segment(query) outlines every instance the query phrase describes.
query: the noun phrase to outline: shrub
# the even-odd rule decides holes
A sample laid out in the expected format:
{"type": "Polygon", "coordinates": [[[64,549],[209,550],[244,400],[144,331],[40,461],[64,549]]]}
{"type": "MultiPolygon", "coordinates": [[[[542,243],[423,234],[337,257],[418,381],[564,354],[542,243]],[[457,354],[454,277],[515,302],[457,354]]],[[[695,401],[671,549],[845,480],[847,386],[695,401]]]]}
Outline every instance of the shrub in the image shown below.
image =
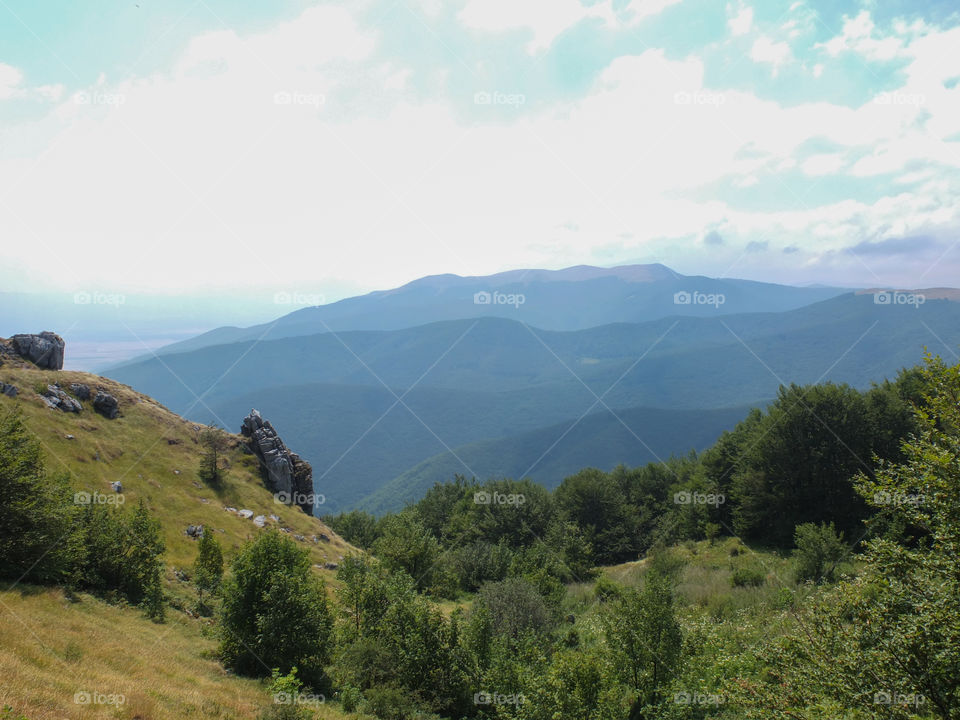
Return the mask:
{"type": "Polygon", "coordinates": [[[367,691],[366,711],[381,720],[406,720],[414,716],[418,710],[407,692],[399,688],[387,686],[374,688],[367,691]]]}
{"type": "Polygon", "coordinates": [[[832,523],[817,525],[810,523],[804,523],[795,528],[795,539],[796,549],[794,553],[796,577],[798,581],[832,582],[836,579],[838,566],[847,556],[849,551],[843,541],[842,536],[837,534],[832,523]]]}
{"type": "Polygon", "coordinates": [[[311,573],[309,555],[277,531],[267,531],[243,548],[232,564],[232,572],[223,584],[220,617],[221,655],[226,664],[240,674],[262,676],[267,666],[277,668],[282,672],[290,672],[293,667],[303,668],[305,681],[316,687],[323,679],[322,667],[327,662],[331,622],[324,584],[311,573]]]}
{"type": "Polygon", "coordinates": [[[142,604],[150,617],[159,620],[163,617],[164,598],[162,588],[164,542],[161,535],[160,525],[141,501],[132,515],[108,506],[96,504],[86,505],[80,516],[77,531],[83,549],[74,572],[74,582],[79,586],[102,595],[117,595],[133,603],[142,604]]]}
{"type": "Polygon", "coordinates": [[[620,598],[623,591],[623,587],[605,575],[600,575],[597,580],[594,587],[594,592],[597,598],[601,602],[606,602],[620,598]]]}
{"type": "Polygon", "coordinates": [[[731,576],[731,585],[734,587],[745,587],[749,586],[754,587],[762,586],[766,579],[765,574],[760,568],[744,567],[735,569],[731,576]]]}

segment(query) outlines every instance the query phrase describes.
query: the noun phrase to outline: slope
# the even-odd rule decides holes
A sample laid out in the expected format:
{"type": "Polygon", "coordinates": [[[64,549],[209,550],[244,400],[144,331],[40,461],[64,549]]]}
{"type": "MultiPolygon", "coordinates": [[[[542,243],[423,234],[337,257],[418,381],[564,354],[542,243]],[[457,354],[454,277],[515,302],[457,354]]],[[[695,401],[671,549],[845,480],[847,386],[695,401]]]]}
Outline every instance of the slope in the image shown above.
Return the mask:
{"type": "MultiPolygon", "coordinates": [[[[50,472],[65,471],[71,476],[75,490],[112,498],[111,482],[121,482],[122,492],[110,501],[130,506],[142,500],[162,523],[166,548],[168,588],[176,594],[182,590],[173,570],[191,566],[196,556],[195,541],[184,533],[188,525],[202,525],[214,531],[228,558],[258,531],[251,521],[223,508],[249,509],[256,515],[267,515],[267,525],[288,528],[291,536],[302,536],[315,565],[333,562],[353,549],[316,518],[309,517],[297,508],[277,503],[260,478],[255,457],[243,451],[240,436],[231,435],[224,459],[228,469],[222,488],[215,490],[201,483],[197,476],[201,452],[197,426],[171,412],[151,398],[115,381],[81,372],[37,370],[0,365],[0,380],[18,387],[19,393],[14,399],[0,393],[0,413],[19,408],[29,429],[41,442],[50,472]],[[121,416],[111,421],[94,412],[88,402],[80,413],[67,413],[48,408],[36,391],[55,381],[65,388],[74,382],[104,389],[119,399],[121,416]],[[268,519],[273,513],[279,520],[268,519]]],[[[319,569],[331,581],[333,573],[319,569]]]]}

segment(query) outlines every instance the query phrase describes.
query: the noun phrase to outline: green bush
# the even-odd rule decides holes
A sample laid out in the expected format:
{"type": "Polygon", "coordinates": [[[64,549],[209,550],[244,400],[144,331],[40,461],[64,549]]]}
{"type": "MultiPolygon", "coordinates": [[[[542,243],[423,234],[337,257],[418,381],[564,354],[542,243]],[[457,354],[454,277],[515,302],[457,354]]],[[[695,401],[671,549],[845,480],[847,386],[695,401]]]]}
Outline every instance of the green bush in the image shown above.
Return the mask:
{"type": "Polygon", "coordinates": [[[623,587],[605,575],[600,574],[594,586],[594,592],[597,598],[601,602],[606,602],[618,599],[621,595],[623,591],[623,587]]]}
{"type": "Polygon", "coordinates": [[[108,596],[115,595],[145,607],[149,616],[157,620],[163,619],[164,598],[162,588],[164,542],[162,538],[160,523],[150,514],[142,500],[132,514],[110,506],[99,504],[87,504],[80,515],[76,530],[82,546],[79,560],[74,571],[74,584],[98,594],[108,596]]]}
{"type": "Polygon", "coordinates": [[[339,698],[342,708],[346,712],[353,713],[358,709],[363,698],[361,691],[357,688],[352,686],[344,686],[339,693],[339,698]]]}
{"type": "Polygon", "coordinates": [[[798,581],[833,582],[838,574],[838,567],[846,558],[849,552],[841,536],[836,532],[832,523],[817,525],[810,523],[804,523],[795,528],[795,539],[796,549],[794,553],[796,578],[798,581]]]}
{"type": "Polygon", "coordinates": [[[272,530],[262,534],[254,541],[243,548],[232,564],[232,572],[223,584],[220,617],[221,655],[225,664],[240,674],[262,676],[266,667],[278,668],[280,672],[290,672],[293,667],[302,668],[304,680],[316,688],[323,682],[323,666],[328,660],[331,621],[324,584],[312,572],[308,553],[277,531],[272,530]]]}
{"type": "Polygon", "coordinates": [[[399,688],[388,686],[373,688],[367,691],[366,711],[381,720],[406,720],[413,717],[417,712],[417,707],[410,697],[409,693],[399,688]]]}
{"type": "Polygon", "coordinates": [[[760,568],[742,567],[734,570],[731,576],[731,585],[734,587],[756,587],[761,586],[765,583],[766,579],[765,573],[760,568]]]}

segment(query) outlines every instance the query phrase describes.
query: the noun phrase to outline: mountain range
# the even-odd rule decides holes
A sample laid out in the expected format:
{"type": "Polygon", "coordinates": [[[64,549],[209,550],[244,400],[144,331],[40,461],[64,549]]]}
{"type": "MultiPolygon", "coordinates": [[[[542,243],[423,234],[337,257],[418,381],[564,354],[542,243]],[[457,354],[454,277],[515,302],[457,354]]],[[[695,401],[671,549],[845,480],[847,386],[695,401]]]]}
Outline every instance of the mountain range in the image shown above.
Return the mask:
{"type": "Polygon", "coordinates": [[[609,469],[620,463],[639,464],[707,447],[752,408],[770,401],[781,383],[844,382],[861,388],[919,362],[925,347],[947,355],[960,344],[960,306],[951,290],[920,294],[856,292],[835,288],[800,288],[744,281],[680,276],[661,265],[604,269],[580,267],[562,271],[519,271],[483,278],[431,277],[400,288],[291,313],[264,327],[219,329],[165,348],[161,354],[113,368],[106,374],[155,397],[180,415],[233,429],[253,406],[261,409],[314,467],[316,490],[328,498],[323,513],[357,506],[384,512],[420,496],[433,482],[450,480],[456,473],[477,477],[526,476],[550,487],[586,465],[609,469]],[[500,293],[515,304],[473,303],[473,293],[500,293]]]}

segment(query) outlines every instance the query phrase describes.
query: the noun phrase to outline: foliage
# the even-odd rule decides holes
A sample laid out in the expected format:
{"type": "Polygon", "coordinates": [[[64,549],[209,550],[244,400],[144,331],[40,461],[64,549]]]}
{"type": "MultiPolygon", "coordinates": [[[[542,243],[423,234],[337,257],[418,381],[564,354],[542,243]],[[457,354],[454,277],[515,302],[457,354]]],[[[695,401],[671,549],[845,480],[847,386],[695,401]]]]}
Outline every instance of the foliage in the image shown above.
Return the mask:
{"type": "Polygon", "coordinates": [[[108,505],[96,504],[85,505],[78,519],[77,531],[82,543],[82,551],[74,571],[74,583],[79,587],[104,595],[116,594],[133,603],[142,603],[152,618],[162,620],[164,612],[162,584],[164,543],[159,522],[149,512],[142,500],[131,515],[108,505]]]}
{"type": "Polygon", "coordinates": [[[272,530],[263,533],[236,556],[222,588],[222,601],[219,620],[220,650],[225,664],[240,674],[262,676],[275,668],[285,674],[295,666],[301,668],[304,680],[314,687],[320,687],[324,679],[323,667],[329,658],[331,621],[324,584],[311,571],[308,554],[278,532],[272,530]]]}
{"type": "Polygon", "coordinates": [[[606,640],[612,651],[622,682],[635,691],[634,711],[659,704],[664,698],[664,691],[680,667],[682,636],[674,605],[674,577],[660,567],[651,567],[646,576],[642,590],[628,589],[608,610],[606,616],[606,640]]]}
{"type": "Polygon", "coordinates": [[[843,541],[842,535],[838,535],[832,524],[822,524],[804,523],[796,527],[795,532],[796,550],[794,554],[796,565],[796,577],[798,581],[832,582],[837,578],[839,564],[848,556],[849,550],[843,541]]]}
{"type": "Polygon", "coordinates": [[[960,365],[948,367],[939,359],[929,358],[923,374],[923,402],[917,405],[918,432],[902,446],[904,458],[900,463],[884,463],[874,477],[863,473],[856,487],[867,502],[885,508],[929,532],[925,543],[902,544],[887,538],[870,539],[860,560],[864,568],[859,576],[828,589],[796,612],[794,627],[762,654],[769,668],[766,679],[743,680],[729,685],[742,707],[743,717],[796,717],[806,707],[820,713],[816,718],[843,709],[897,720],[920,717],[960,719],[960,577],[956,570],[960,545],[960,365]]]}
{"type": "Polygon", "coordinates": [[[197,542],[197,556],[194,566],[193,579],[198,591],[198,603],[203,609],[203,593],[214,594],[219,590],[222,580],[224,567],[222,553],[219,542],[214,538],[211,532],[203,532],[197,542]]]}
{"type": "Polygon", "coordinates": [[[225,471],[220,460],[227,446],[226,436],[220,429],[214,426],[207,426],[200,432],[200,443],[203,449],[198,472],[199,478],[208,485],[218,487],[222,485],[225,475],[225,471]]]}
{"type": "Polygon", "coordinates": [[[78,550],[73,528],[77,510],[73,503],[68,477],[62,474],[51,474],[46,471],[39,442],[28,431],[19,412],[13,411],[0,415],[0,576],[7,580],[32,582],[44,584],[67,581],[78,550]]]}

